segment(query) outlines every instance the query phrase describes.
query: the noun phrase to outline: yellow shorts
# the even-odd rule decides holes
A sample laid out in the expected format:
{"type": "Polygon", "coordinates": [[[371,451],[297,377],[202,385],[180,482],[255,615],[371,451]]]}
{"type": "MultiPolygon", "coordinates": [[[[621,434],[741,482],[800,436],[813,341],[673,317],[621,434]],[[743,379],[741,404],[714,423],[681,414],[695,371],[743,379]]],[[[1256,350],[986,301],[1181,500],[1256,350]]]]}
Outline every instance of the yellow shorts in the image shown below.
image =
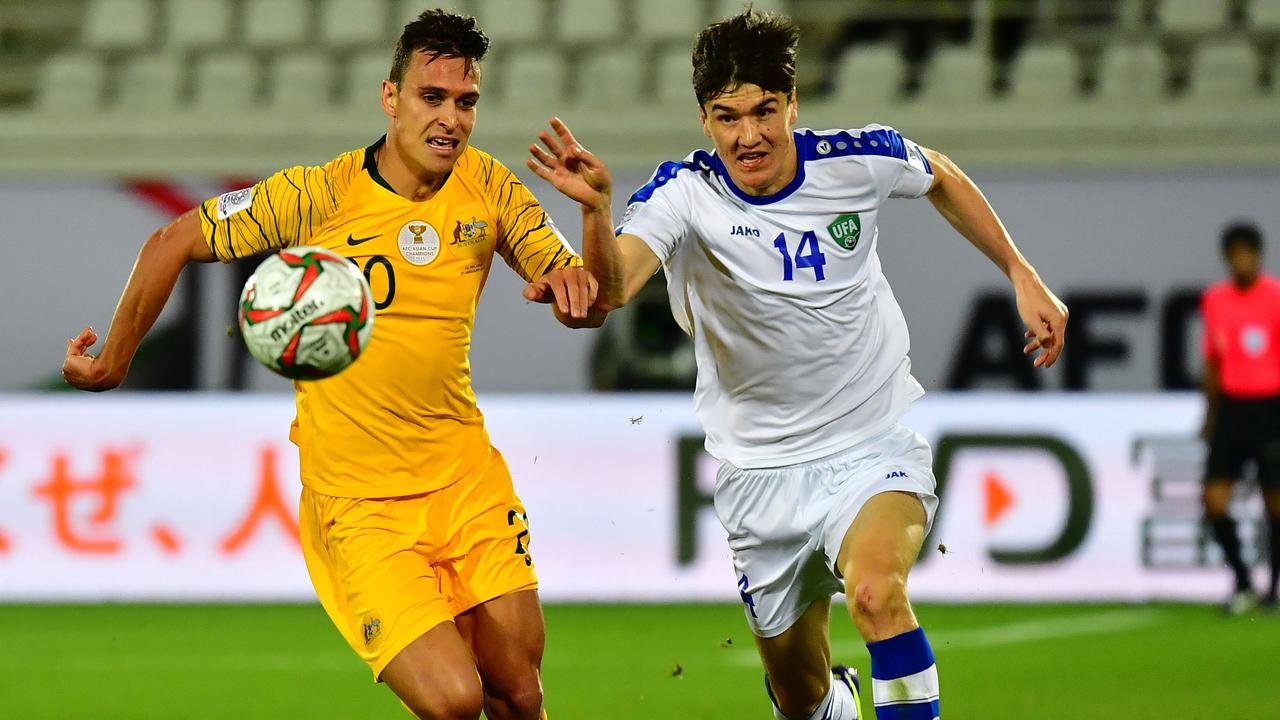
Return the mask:
{"type": "Polygon", "coordinates": [[[430,629],[496,597],[538,587],[529,548],[525,508],[515,493],[507,464],[495,448],[474,473],[442,489],[414,496],[370,499],[332,497],[304,488],[300,503],[300,535],[306,564],[321,604],[349,644],[371,668],[376,680],[397,653],[430,629]]]}

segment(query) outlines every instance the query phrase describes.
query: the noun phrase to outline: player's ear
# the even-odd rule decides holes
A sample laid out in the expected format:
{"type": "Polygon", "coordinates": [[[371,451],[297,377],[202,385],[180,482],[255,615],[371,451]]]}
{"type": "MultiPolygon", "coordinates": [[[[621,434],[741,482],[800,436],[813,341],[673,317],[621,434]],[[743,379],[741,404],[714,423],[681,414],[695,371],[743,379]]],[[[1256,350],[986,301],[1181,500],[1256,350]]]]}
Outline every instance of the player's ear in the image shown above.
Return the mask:
{"type": "Polygon", "coordinates": [[[788,103],[788,125],[794,125],[798,120],[798,107],[797,90],[793,89],[790,95],[788,103]]]}
{"type": "Polygon", "coordinates": [[[699,108],[699,121],[702,127],[705,136],[711,139],[712,135],[709,124],[708,116],[704,107],[700,103],[699,108]]]}
{"type": "Polygon", "coordinates": [[[381,102],[382,108],[389,117],[395,117],[397,108],[398,92],[397,85],[386,79],[382,80],[381,95],[381,102]]]}

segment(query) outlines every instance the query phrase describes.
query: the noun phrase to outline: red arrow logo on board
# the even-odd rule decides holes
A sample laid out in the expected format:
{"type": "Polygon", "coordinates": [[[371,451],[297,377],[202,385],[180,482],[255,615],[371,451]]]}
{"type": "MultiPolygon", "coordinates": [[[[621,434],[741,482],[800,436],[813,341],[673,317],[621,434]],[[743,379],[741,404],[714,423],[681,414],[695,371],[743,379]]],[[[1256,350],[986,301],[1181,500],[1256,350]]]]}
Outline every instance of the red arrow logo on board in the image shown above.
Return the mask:
{"type": "Polygon", "coordinates": [[[992,472],[988,472],[984,479],[986,500],[985,505],[985,521],[987,526],[992,526],[1002,518],[1012,506],[1014,501],[1013,496],[999,476],[992,472]]]}

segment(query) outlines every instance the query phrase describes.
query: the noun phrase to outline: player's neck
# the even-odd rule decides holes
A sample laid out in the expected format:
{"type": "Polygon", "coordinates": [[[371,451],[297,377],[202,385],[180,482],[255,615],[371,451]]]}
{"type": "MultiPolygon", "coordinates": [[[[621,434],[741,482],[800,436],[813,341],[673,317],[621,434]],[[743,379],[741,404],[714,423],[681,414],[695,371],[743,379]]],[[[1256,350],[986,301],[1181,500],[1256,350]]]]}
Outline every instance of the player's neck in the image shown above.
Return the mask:
{"type": "Polygon", "coordinates": [[[1232,281],[1237,290],[1241,292],[1247,292],[1253,288],[1257,283],[1261,273],[1254,273],[1249,275],[1237,275],[1232,277],[1232,281]]]}
{"type": "Polygon", "coordinates": [[[415,169],[408,164],[403,156],[394,149],[392,141],[389,137],[375,152],[374,162],[378,172],[386,183],[399,195],[415,202],[422,202],[430,199],[442,188],[449,176],[448,172],[440,174],[431,173],[420,167],[415,169]]]}

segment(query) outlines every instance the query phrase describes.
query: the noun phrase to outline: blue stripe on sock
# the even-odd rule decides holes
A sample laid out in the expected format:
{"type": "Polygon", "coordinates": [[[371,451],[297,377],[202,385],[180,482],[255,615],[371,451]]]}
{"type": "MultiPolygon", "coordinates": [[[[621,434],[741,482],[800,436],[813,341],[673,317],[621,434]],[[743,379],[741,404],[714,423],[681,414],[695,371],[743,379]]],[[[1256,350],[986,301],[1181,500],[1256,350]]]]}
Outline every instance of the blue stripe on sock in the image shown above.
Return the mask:
{"type": "Polygon", "coordinates": [[[926,702],[880,705],[875,706],[875,717],[879,720],[933,720],[940,717],[940,704],[938,699],[926,702]]]}
{"type": "Polygon", "coordinates": [[[923,671],[935,664],[934,655],[922,628],[918,628],[887,639],[866,644],[871,656],[872,675],[873,679],[890,680],[905,677],[923,671]]]}

